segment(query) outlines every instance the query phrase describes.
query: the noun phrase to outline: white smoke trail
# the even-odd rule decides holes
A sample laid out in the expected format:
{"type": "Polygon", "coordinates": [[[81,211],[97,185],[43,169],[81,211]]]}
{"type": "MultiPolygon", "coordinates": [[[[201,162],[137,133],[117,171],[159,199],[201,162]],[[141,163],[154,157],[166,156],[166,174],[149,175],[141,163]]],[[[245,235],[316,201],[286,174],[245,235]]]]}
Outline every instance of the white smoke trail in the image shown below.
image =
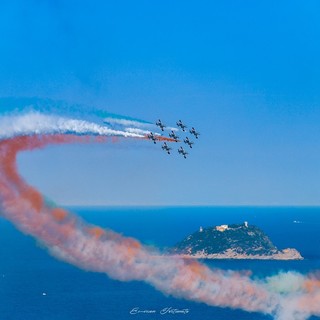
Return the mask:
{"type": "Polygon", "coordinates": [[[118,118],[106,117],[108,118],[103,119],[103,121],[104,123],[112,125],[129,126],[140,128],[149,128],[155,126],[151,123],[138,121],[139,120],[133,120],[118,118]]]}
{"type": "Polygon", "coordinates": [[[113,136],[133,137],[138,138],[144,137],[144,135],[140,133],[129,132],[121,130],[116,130],[90,122],[82,120],[61,117],[43,114],[38,112],[29,112],[21,115],[14,115],[4,116],[0,118],[0,139],[11,138],[17,136],[22,136],[36,134],[51,134],[64,133],[73,134],[90,135],[113,136]]]}
{"type": "MultiPolygon", "coordinates": [[[[120,126],[127,127],[126,130],[131,129],[133,129],[129,127],[134,127],[143,130],[144,133],[148,133],[151,131],[155,131],[159,129],[155,124],[146,122],[140,122],[136,120],[132,120],[116,118],[109,117],[102,120],[107,124],[112,125],[116,125],[120,126]]],[[[179,129],[175,127],[167,126],[163,129],[165,130],[174,131],[179,131],[179,129]]]]}
{"type": "MultiPolygon", "coordinates": [[[[124,131],[131,133],[139,134],[141,135],[145,135],[150,134],[151,131],[149,130],[141,130],[143,129],[128,127],[130,128],[125,128],[124,131]]],[[[155,134],[157,134],[156,132],[155,134]]]]}

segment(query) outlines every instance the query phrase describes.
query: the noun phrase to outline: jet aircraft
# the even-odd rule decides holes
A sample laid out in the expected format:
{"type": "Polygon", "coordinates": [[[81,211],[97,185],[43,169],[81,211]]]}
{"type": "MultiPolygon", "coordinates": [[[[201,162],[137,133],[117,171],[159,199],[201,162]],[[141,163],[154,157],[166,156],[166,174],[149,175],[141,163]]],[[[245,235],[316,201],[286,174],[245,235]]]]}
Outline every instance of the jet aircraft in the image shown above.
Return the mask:
{"type": "Polygon", "coordinates": [[[166,126],[162,123],[160,119],[156,122],[156,126],[158,126],[163,132],[164,130],[164,129],[166,126]]]}
{"type": "Polygon", "coordinates": [[[157,137],[155,135],[155,133],[154,135],[151,131],[147,136],[147,138],[153,141],[154,143],[155,145],[156,143],[157,137]]]}
{"type": "Polygon", "coordinates": [[[181,120],[180,119],[177,123],[176,121],[177,126],[181,128],[183,130],[181,131],[186,131],[184,130],[188,127],[187,126],[183,124],[181,120]]]}
{"type": "Polygon", "coordinates": [[[199,138],[197,137],[201,134],[200,133],[196,131],[194,127],[193,127],[188,131],[196,137],[197,140],[199,138]]]}
{"type": "Polygon", "coordinates": [[[169,133],[169,137],[175,140],[175,142],[177,142],[179,137],[179,136],[176,135],[174,131],[171,131],[171,133],[169,133]]]}
{"type": "Polygon", "coordinates": [[[161,146],[163,150],[167,152],[169,154],[170,154],[170,150],[172,150],[172,148],[167,145],[165,141],[164,144],[161,146]]]}
{"type": "Polygon", "coordinates": [[[190,141],[188,137],[187,137],[183,140],[185,144],[189,145],[190,148],[192,148],[192,145],[195,143],[191,141],[190,141]]]}
{"type": "Polygon", "coordinates": [[[182,148],[184,147],[180,147],[178,150],[178,153],[182,155],[183,155],[183,156],[186,160],[186,155],[189,153],[187,152],[182,148]]]}

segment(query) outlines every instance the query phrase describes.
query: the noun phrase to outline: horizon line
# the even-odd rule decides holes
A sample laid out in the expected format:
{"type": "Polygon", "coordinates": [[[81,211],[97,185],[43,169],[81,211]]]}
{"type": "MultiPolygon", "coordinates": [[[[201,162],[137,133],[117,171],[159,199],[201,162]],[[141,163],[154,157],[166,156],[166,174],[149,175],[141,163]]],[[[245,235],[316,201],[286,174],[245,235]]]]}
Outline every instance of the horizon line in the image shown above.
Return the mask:
{"type": "Polygon", "coordinates": [[[314,205],[297,205],[293,204],[267,205],[244,204],[226,205],[202,204],[189,205],[187,204],[183,205],[175,204],[177,205],[172,204],[166,205],[168,204],[154,204],[150,205],[138,204],[123,204],[125,205],[117,204],[58,204],[58,206],[69,207],[98,207],[105,208],[110,207],[114,208],[118,207],[121,208],[125,207],[146,208],[174,208],[179,207],[183,208],[190,207],[205,207],[220,208],[224,207],[224,208],[228,207],[233,208],[245,207],[265,208],[320,208],[320,204],[314,205]]]}

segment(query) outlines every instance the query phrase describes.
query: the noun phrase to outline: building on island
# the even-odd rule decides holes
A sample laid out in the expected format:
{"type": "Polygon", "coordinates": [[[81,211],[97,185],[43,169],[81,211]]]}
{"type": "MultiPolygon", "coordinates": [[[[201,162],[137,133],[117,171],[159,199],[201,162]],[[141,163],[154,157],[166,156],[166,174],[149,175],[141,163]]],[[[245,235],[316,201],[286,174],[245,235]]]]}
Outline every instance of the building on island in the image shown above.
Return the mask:
{"type": "Polygon", "coordinates": [[[228,226],[229,225],[219,225],[221,226],[216,226],[216,230],[221,231],[219,232],[224,232],[224,231],[229,229],[228,226]]]}
{"type": "Polygon", "coordinates": [[[202,226],[200,226],[200,230],[198,231],[202,232],[203,230],[202,226]]]}

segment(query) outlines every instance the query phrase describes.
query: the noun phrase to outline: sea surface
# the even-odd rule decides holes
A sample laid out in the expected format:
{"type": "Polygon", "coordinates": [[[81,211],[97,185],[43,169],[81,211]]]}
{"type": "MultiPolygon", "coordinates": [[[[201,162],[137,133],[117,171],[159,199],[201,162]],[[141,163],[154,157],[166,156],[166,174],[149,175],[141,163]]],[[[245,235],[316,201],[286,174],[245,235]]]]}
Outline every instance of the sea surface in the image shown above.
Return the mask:
{"type": "MultiPolygon", "coordinates": [[[[121,282],[110,279],[104,274],[87,272],[55,259],[34,239],[21,233],[9,222],[0,217],[0,320],[76,320],[80,319],[97,320],[119,319],[144,320],[164,319],[162,320],[207,319],[213,320],[244,319],[267,320],[273,317],[225,308],[210,307],[206,305],[166,296],[149,285],[142,282],[121,282]],[[160,310],[170,307],[180,309],[189,309],[189,314],[159,314],[160,310]],[[158,310],[157,314],[151,315],[144,314],[130,315],[130,311],[137,306],[141,309],[158,310]]],[[[117,207],[73,207],[69,209],[87,221],[119,232],[126,236],[134,237],[146,244],[163,248],[172,246],[191,233],[199,230],[200,226],[206,227],[221,224],[242,223],[246,221],[259,227],[267,234],[278,248],[294,247],[301,252],[306,260],[300,261],[236,261],[217,260],[204,262],[212,267],[235,270],[252,270],[254,276],[266,276],[275,274],[280,271],[293,270],[303,273],[320,270],[320,208],[272,207],[127,207],[117,207]]],[[[309,319],[320,319],[313,317],[309,319]]]]}

